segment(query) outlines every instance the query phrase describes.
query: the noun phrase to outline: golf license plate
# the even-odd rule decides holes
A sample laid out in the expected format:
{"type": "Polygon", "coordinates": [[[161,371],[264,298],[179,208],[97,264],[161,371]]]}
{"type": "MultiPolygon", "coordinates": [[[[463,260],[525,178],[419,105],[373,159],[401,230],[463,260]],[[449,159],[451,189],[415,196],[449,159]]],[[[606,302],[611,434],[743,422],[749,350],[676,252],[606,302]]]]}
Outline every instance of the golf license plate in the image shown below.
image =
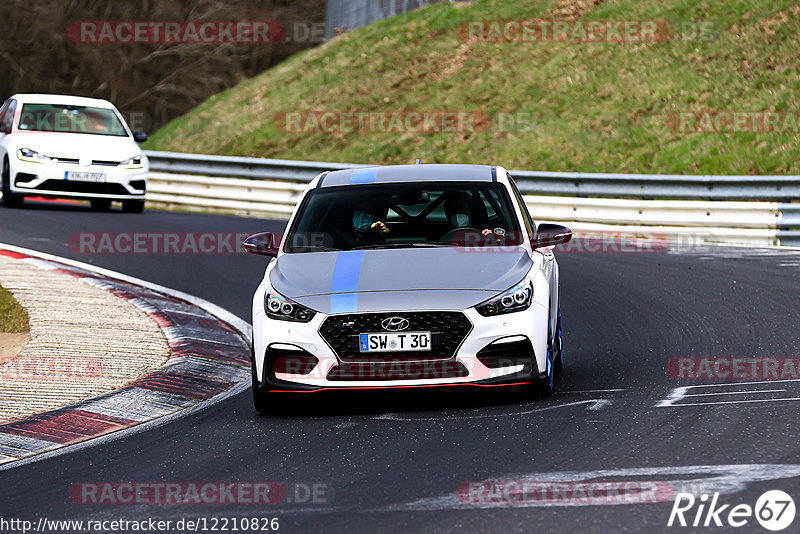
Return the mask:
{"type": "Polygon", "coordinates": [[[431,350],[431,332],[403,332],[401,333],[363,333],[359,335],[359,347],[361,353],[372,352],[416,351],[427,351],[431,350]]]}
{"type": "Polygon", "coordinates": [[[70,181],[97,182],[101,183],[106,181],[106,174],[102,173],[91,172],[69,171],[65,171],[64,179],[70,181]]]}

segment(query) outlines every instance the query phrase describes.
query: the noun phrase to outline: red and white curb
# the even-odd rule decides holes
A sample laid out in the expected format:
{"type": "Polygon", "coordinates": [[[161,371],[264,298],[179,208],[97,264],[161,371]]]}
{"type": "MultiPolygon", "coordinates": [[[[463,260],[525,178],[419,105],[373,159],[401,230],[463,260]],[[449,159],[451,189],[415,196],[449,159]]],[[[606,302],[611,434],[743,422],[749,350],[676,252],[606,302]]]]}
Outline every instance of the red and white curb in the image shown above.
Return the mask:
{"type": "Polygon", "coordinates": [[[120,436],[129,434],[124,430],[139,427],[143,430],[161,422],[195,411],[212,401],[219,401],[247,388],[250,372],[249,325],[227,312],[198,298],[93,266],[0,243],[0,255],[35,263],[40,267],[71,275],[126,300],[143,311],[157,323],[167,338],[172,353],[167,363],[124,387],[71,405],[0,425],[0,469],[60,453],[59,449],[73,447],[88,440],[113,433],[120,436]]]}

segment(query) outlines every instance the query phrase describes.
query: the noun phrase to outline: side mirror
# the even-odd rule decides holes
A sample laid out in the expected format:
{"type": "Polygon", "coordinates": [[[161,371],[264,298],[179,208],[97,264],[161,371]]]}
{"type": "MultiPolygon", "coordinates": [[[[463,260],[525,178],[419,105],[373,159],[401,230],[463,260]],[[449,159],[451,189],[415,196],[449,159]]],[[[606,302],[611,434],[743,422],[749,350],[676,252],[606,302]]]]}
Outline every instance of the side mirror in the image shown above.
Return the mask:
{"type": "Polygon", "coordinates": [[[132,134],[135,142],[138,143],[142,143],[148,140],[148,134],[142,131],[136,130],[132,132],[132,134]]]}
{"type": "Polygon", "coordinates": [[[538,226],[535,238],[531,239],[531,244],[534,249],[545,247],[553,246],[569,242],[572,238],[572,233],[569,228],[559,225],[543,223],[538,226]]]}
{"type": "Polygon", "coordinates": [[[273,232],[264,232],[256,234],[250,236],[244,240],[243,245],[246,252],[253,254],[276,257],[280,247],[280,239],[273,232]]]}

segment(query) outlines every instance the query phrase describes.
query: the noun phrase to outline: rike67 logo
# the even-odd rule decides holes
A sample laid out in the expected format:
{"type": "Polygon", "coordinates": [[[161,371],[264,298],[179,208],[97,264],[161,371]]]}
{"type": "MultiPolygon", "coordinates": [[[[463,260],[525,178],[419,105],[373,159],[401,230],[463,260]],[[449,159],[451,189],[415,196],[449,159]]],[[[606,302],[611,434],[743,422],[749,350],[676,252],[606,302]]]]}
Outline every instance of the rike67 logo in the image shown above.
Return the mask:
{"type": "Polygon", "coordinates": [[[754,507],[744,503],[734,505],[728,504],[720,504],[719,499],[720,493],[715,493],[711,496],[704,494],[697,498],[693,494],[680,492],[676,496],[669,518],[667,526],[717,527],[726,526],[737,528],[747,526],[746,532],[754,532],[753,518],[762,527],[768,530],[777,532],[787,528],[792,524],[796,513],[795,504],[791,496],[781,490],[770,490],[761,495],[756,502],[754,507]]]}

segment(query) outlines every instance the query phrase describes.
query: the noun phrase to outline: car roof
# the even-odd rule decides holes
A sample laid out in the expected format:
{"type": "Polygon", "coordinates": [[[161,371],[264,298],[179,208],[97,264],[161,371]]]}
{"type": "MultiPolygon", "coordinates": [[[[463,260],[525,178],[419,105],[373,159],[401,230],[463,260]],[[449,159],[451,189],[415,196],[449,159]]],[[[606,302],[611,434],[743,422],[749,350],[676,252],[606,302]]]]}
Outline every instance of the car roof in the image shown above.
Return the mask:
{"type": "Polygon", "coordinates": [[[410,165],[376,166],[332,171],[321,177],[316,187],[332,187],[346,185],[382,183],[413,182],[466,181],[471,182],[491,182],[496,181],[496,172],[495,167],[487,165],[453,164],[417,164],[410,165]]]}
{"type": "Polygon", "coordinates": [[[114,107],[112,103],[106,100],[70,95],[48,94],[24,93],[16,94],[11,97],[23,104],[27,103],[48,104],[87,106],[102,108],[113,109],[114,107]]]}

